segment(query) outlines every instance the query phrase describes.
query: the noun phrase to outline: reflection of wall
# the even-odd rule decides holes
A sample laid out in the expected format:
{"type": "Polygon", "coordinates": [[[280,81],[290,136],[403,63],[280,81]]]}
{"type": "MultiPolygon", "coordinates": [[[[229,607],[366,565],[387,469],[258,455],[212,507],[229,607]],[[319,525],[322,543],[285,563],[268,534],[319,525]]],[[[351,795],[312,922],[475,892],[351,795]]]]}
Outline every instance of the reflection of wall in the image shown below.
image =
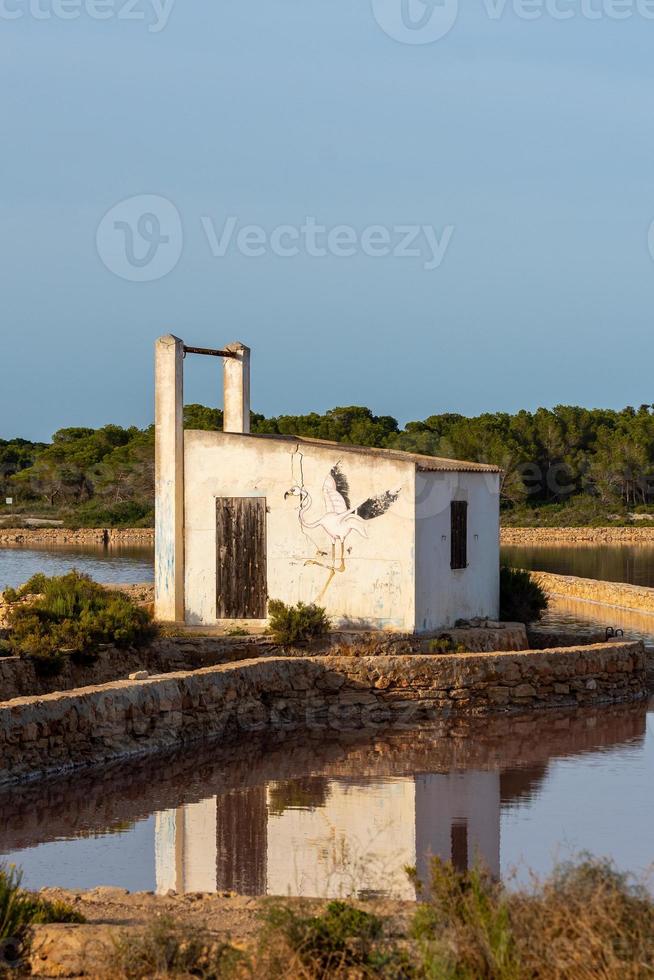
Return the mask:
{"type": "Polygon", "coordinates": [[[413,862],[415,851],[415,831],[413,815],[416,808],[413,779],[393,779],[364,785],[341,780],[330,781],[328,799],[323,807],[312,809],[289,809],[268,819],[268,893],[335,897],[353,894],[368,894],[385,890],[403,898],[414,898],[414,891],[402,869],[413,862]]]}
{"type": "Polygon", "coordinates": [[[156,880],[157,892],[161,894],[171,889],[181,893],[193,891],[214,891],[216,887],[216,827],[217,805],[215,797],[201,802],[158,813],[156,817],[156,880]]]}
{"type": "Polygon", "coordinates": [[[479,858],[495,876],[500,872],[500,772],[472,772],[397,778],[360,783],[346,779],[321,780],[313,802],[303,780],[294,799],[290,782],[280,794],[280,784],[270,783],[242,791],[234,791],[199,803],[158,814],[156,828],[157,891],[164,892],[171,888],[177,891],[235,890],[243,894],[297,895],[329,897],[383,893],[410,900],[416,896],[403,868],[415,864],[424,881],[430,854],[451,861],[462,870],[479,858]],[[280,808],[279,799],[288,799],[288,805],[280,808]]]}
{"type": "Polygon", "coordinates": [[[500,777],[498,771],[484,772],[470,772],[416,777],[416,862],[420,880],[428,880],[429,856],[437,856],[450,861],[461,870],[466,870],[478,860],[495,876],[500,875],[500,777]]]}

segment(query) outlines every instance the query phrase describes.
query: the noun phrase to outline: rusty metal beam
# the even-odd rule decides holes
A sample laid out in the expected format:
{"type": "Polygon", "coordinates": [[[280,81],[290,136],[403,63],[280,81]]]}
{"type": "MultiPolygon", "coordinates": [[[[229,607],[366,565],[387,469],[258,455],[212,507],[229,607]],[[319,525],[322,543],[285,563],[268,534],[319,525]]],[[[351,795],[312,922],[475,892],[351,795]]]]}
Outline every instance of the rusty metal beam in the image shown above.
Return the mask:
{"type": "Polygon", "coordinates": [[[183,349],[185,354],[189,353],[227,358],[237,358],[237,353],[226,350],[220,350],[186,346],[186,344],[183,349]]]}

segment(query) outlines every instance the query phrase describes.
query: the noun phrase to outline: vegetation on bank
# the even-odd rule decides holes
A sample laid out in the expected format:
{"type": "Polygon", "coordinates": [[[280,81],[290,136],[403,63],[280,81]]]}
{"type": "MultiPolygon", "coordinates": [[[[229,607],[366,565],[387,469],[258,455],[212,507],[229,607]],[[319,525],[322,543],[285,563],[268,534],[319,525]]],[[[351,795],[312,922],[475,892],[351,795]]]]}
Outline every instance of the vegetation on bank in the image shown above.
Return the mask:
{"type": "Polygon", "coordinates": [[[324,608],[313,604],[307,604],[300,602],[294,606],[287,605],[282,600],[271,600],[268,605],[269,621],[269,630],[275,642],[284,645],[290,645],[307,642],[328,634],[331,628],[329,619],[324,608]]]}
{"type": "Polygon", "coordinates": [[[152,636],[154,629],[150,613],[119,591],[106,589],[85,575],[73,571],[62,576],[48,577],[43,574],[36,574],[18,590],[8,589],[3,593],[4,601],[11,604],[8,619],[9,634],[5,643],[8,654],[31,658],[43,674],[55,674],[61,669],[66,653],[77,662],[92,662],[101,644],[112,644],[119,647],[142,644],[152,636]]]}
{"type": "Polygon", "coordinates": [[[27,954],[30,944],[30,930],[33,925],[55,923],[81,923],[86,920],[70,906],[61,902],[53,902],[21,889],[21,874],[15,867],[0,865],[0,977],[16,976],[16,969],[27,954]]]}
{"type": "MultiPolygon", "coordinates": [[[[253,433],[301,435],[358,445],[388,448],[496,464],[504,469],[501,490],[504,522],[509,525],[570,526],[631,523],[633,513],[654,518],[654,413],[652,404],[618,411],[564,406],[532,412],[488,413],[471,419],[452,413],[434,415],[401,428],[392,416],[375,416],[367,407],[338,407],[321,414],[267,418],[252,412],[251,427],[253,433]]],[[[0,440],[0,498],[13,497],[16,522],[26,513],[62,519],[68,526],[135,527],[153,524],[154,471],[154,429],[108,425],[96,430],[80,426],[56,431],[50,444],[20,439],[0,440]]],[[[189,404],[184,413],[186,428],[210,430],[222,428],[222,411],[189,404]]]]}
{"type": "Polygon", "coordinates": [[[142,937],[126,936],[118,941],[107,963],[107,975],[124,980],[144,980],[151,977],[249,978],[267,980],[293,976],[306,980],[381,978],[388,980],[624,980],[644,980],[654,973],[654,901],[645,888],[604,861],[585,858],[576,863],[561,865],[548,879],[525,890],[510,890],[479,868],[463,872],[436,859],[432,862],[431,882],[409,919],[409,926],[341,901],[330,902],[320,914],[276,900],[263,914],[259,938],[246,949],[213,940],[209,934],[168,919],[158,919],[142,937]]]}
{"type": "Polygon", "coordinates": [[[529,571],[501,566],[500,571],[500,621],[522,623],[527,625],[538,620],[548,607],[548,598],[544,590],[531,576],[529,571]]]}

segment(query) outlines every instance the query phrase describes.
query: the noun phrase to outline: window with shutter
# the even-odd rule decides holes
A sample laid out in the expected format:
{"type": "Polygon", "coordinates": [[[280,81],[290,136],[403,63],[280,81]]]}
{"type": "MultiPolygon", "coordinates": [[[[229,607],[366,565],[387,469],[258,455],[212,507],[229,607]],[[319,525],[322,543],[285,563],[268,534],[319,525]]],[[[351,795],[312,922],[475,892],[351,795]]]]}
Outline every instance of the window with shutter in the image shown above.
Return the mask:
{"type": "Polygon", "coordinates": [[[466,501],[451,501],[451,569],[463,569],[467,567],[467,511],[468,505],[466,501]]]}

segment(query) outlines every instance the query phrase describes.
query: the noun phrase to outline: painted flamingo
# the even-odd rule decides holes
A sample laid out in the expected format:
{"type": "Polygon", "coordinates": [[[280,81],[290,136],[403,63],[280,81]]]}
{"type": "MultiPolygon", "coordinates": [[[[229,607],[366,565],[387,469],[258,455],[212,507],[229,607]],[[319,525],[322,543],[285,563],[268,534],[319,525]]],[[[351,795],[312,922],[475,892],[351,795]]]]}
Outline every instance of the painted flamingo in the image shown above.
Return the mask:
{"type": "MultiPolygon", "coordinates": [[[[324,480],[322,489],[325,511],[320,517],[311,520],[307,512],[313,507],[313,500],[305,486],[294,485],[283,497],[296,496],[300,498],[299,519],[301,526],[305,531],[321,527],[331,540],[331,566],[315,559],[309,559],[304,564],[313,564],[328,568],[331,574],[321,596],[336,573],[345,571],[345,541],[353,531],[364,538],[368,537],[366,522],[381,516],[386,513],[399,496],[400,491],[386,491],[365,501],[353,508],[350,503],[348,481],[338,462],[324,480]],[[336,567],[336,545],[340,543],[340,566],[336,567]]],[[[325,552],[318,551],[319,555],[326,556],[325,552]]]]}

